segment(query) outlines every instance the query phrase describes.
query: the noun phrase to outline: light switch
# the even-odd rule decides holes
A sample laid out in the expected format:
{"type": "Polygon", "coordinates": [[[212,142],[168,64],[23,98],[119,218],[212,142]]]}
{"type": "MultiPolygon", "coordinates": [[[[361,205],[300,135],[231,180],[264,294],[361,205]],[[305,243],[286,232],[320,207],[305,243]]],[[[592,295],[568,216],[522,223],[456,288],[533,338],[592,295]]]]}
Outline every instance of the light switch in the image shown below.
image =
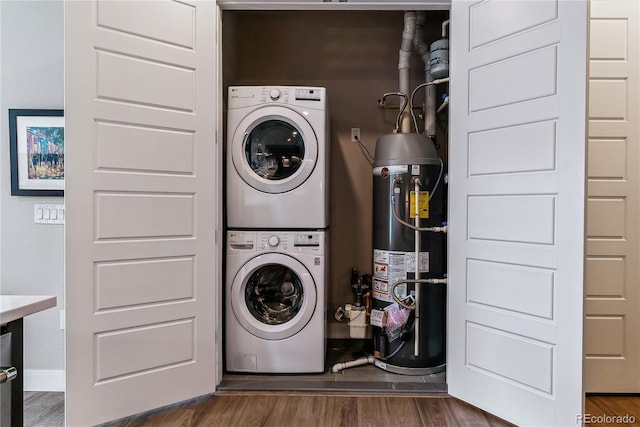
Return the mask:
{"type": "Polygon", "coordinates": [[[34,207],[34,222],[38,224],[64,224],[64,205],[35,204],[34,207]]]}

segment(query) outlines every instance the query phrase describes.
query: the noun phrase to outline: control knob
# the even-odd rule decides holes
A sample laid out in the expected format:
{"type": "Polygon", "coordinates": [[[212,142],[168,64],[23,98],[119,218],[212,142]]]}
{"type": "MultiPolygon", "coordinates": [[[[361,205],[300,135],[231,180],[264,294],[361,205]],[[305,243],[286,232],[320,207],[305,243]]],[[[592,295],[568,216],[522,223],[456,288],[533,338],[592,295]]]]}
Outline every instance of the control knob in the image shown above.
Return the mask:
{"type": "Polygon", "coordinates": [[[279,242],[280,244],[280,239],[278,236],[274,235],[273,235],[268,238],[268,242],[269,246],[274,247],[278,246],[279,242]]]}
{"type": "Polygon", "coordinates": [[[280,98],[281,94],[280,90],[278,89],[272,89],[270,92],[270,98],[274,101],[278,100],[280,98]]]}

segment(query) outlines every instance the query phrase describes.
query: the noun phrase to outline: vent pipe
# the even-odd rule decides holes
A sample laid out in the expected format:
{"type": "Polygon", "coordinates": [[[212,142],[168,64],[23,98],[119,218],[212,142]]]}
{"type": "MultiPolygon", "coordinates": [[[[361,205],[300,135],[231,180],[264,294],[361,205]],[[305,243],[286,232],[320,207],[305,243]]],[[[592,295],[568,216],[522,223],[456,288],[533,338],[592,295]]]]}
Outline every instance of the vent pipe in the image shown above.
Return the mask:
{"type": "MultiPolygon", "coordinates": [[[[407,95],[411,92],[410,85],[410,59],[416,31],[416,12],[404,12],[404,25],[402,35],[402,41],[399,53],[399,61],[398,65],[399,73],[399,92],[407,95]]],[[[401,120],[400,133],[411,133],[411,110],[412,106],[408,105],[404,110],[401,120]]],[[[405,102],[408,102],[408,96],[407,98],[405,102]]]]}
{"type": "MultiPolygon", "coordinates": [[[[429,47],[424,40],[424,24],[426,20],[426,14],[423,10],[417,12],[416,28],[414,40],[414,48],[416,52],[425,64],[425,82],[431,82],[432,78],[430,71],[430,54],[429,47]]],[[[425,116],[424,133],[433,140],[435,141],[436,129],[436,90],[434,85],[428,85],[425,91],[425,116]]],[[[420,132],[417,128],[415,132],[420,132]]]]}

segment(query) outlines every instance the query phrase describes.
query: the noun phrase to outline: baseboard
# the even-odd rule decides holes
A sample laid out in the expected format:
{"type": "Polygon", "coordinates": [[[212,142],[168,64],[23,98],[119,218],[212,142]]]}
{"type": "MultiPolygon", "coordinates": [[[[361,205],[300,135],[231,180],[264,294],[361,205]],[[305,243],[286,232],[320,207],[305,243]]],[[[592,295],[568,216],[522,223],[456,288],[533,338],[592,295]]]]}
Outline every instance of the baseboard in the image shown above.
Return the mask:
{"type": "Polygon", "coordinates": [[[24,370],[24,391],[37,391],[60,392],[65,392],[65,370],[24,370]]]}

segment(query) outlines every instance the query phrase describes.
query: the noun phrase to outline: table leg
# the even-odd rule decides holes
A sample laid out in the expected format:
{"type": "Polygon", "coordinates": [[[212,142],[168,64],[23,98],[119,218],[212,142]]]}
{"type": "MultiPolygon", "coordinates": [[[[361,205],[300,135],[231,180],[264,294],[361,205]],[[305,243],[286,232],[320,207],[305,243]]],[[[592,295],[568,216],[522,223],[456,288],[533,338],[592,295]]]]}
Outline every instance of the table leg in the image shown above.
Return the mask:
{"type": "Polygon", "coordinates": [[[12,366],[17,369],[17,377],[11,383],[11,427],[23,427],[23,420],[24,416],[23,409],[23,392],[24,382],[23,377],[24,373],[23,364],[23,319],[20,318],[6,324],[6,331],[12,333],[11,342],[11,354],[12,366]]]}

